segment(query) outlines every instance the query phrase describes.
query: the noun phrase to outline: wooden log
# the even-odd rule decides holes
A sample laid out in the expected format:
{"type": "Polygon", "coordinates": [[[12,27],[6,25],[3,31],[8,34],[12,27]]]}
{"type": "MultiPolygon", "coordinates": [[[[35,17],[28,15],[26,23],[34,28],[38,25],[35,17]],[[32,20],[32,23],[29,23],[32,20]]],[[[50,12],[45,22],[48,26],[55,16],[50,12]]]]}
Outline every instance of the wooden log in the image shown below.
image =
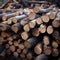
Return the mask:
{"type": "Polygon", "coordinates": [[[14,24],[13,24],[11,28],[13,32],[17,33],[20,29],[21,31],[21,25],[18,23],[14,24]]]}
{"type": "Polygon", "coordinates": [[[7,24],[7,21],[2,21],[1,23],[7,24]]]}
{"type": "Polygon", "coordinates": [[[28,18],[25,18],[21,20],[20,23],[22,26],[26,25],[29,21],[28,22],[28,18]]]}
{"type": "Polygon", "coordinates": [[[44,54],[49,55],[52,53],[51,47],[47,46],[44,45],[44,54]]]}
{"type": "Polygon", "coordinates": [[[8,18],[10,19],[7,19],[7,24],[10,24],[8,25],[12,24],[12,18],[8,18]]]}
{"type": "Polygon", "coordinates": [[[16,49],[14,45],[11,45],[9,48],[11,52],[15,52],[15,48],[16,49]]]}
{"type": "Polygon", "coordinates": [[[42,53],[42,45],[43,44],[39,43],[35,46],[34,51],[37,55],[38,55],[42,53]]]}
{"type": "Polygon", "coordinates": [[[27,17],[27,15],[23,14],[22,15],[13,17],[13,23],[16,23],[22,19],[27,17]]]}
{"type": "Polygon", "coordinates": [[[29,36],[30,35],[26,32],[22,32],[21,35],[21,36],[23,40],[27,40],[29,36]]]}
{"type": "Polygon", "coordinates": [[[56,16],[56,17],[60,19],[60,12],[59,10],[56,16]]]}
{"type": "Polygon", "coordinates": [[[44,36],[43,39],[44,46],[45,45],[49,45],[50,44],[49,37],[48,36],[44,36]]]}
{"type": "Polygon", "coordinates": [[[53,27],[51,25],[47,27],[47,32],[48,34],[52,34],[54,30],[53,31],[53,27]]]}
{"type": "Polygon", "coordinates": [[[59,35],[59,31],[55,30],[57,31],[54,31],[52,35],[54,37],[52,38],[58,39],[59,35]]]}
{"type": "Polygon", "coordinates": [[[13,41],[13,38],[11,36],[6,39],[9,41],[13,41]]]}
{"type": "Polygon", "coordinates": [[[42,12],[38,9],[43,9],[43,3],[40,7],[40,5],[35,6],[33,9],[34,12],[37,13],[42,12]]]}
{"type": "Polygon", "coordinates": [[[16,13],[10,13],[12,14],[7,14],[3,16],[2,15],[2,20],[5,21],[9,18],[10,18],[16,15],[16,13]]]}
{"type": "Polygon", "coordinates": [[[39,55],[34,59],[37,60],[48,60],[48,58],[45,54],[41,54],[39,55]]]}
{"type": "Polygon", "coordinates": [[[36,15],[36,14],[32,12],[28,15],[28,19],[31,20],[35,19],[36,15]]]}
{"type": "Polygon", "coordinates": [[[35,6],[33,10],[34,10],[35,13],[43,13],[41,14],[47,13],[52,10],[55,6],[56,5],[52,5],[48,7],[47,8],[45,4],[41,4],[41,6],[35,6]]]}
{"type": "Polygon", "coordinates": [[[10,30],[10,26],[6,24],[2,23],[0,23],[0,30],[2,31],[6,31],[7,29],[10,30]]]}
{"type": "Polygon", "coordinates": [[[57,12],[50,12],[46,14],[50,16],[48,17],[52,20],[55,19],[56,15],[57,12]]]}
{"type": "Polygon", "coordinates": [[[46,31],[46,26],[43,24],[41,24],[39,28],[40,33],[45,33],[46,31]]]}
{"type": "Polygon", "coordinates": [[[55,11],[56,5],[54,4],[50,5],[49,4],[47,9],[51,9],[51,10],[55,11]]]}
{"type": "Polygon", "coordinates": [[[60,25],[60,23],[58,19],[57,18],[52,22],[52,26],[56,28],[58,28],[60,25]]]}
{"type": "Polygon", "coordinates": [[[55,41],[52,42],[52,47],[54,48],[58,48],[59,44],[58,46],[58,43],[55,41]]]}
{"type": "Polygon", "coordinates": [[[36,37],[37,37],[41,34],[40,33],[38,28],[36,28],[32,30],[32,35],[36,37]]]}
{"type": "Polygon", "coordinates": [[[48,23],[49,21],[49,16],[47,15],[43,15],[41,18],[43,22],[48,23]]]}
{"type": "Polygon", "coordinates": [[[42,19],[41,18],[37,18],[36,23],[39,25],[43,23],[42,19]]]}
{"type": "Polygon", "coordinates": [[[26,42],[25,40],[24,45],[26,48],[30,48],[36,45],[38,41],[35,37],[31,37],[33,38],[29,38],[26,42]]]}
{"type": "Polygon", "coordinates": [[[21,9],[0,9],[1,12],[6,12],[4,13],[11,12],[13,12],[11,13],[19,11],[21,9]]]}
{"type": "Polygon", "coordinates": [[[12,41],[8,41],[8,43],[9,45],[13,45],[13,42],[12,41]]]}
{"type": "Polygon", "coordinates": [[[53,47],[52,56],[56,57],[60,54],[59,53],[58,49],[54,49],[53,47]]]}
{"type": "Polygon", "coordinates": [[[4,38],[8,37],[7,36],[7,33],[5,32],[1,32],[1,36],[4,38]]]}
{"type": "Polygon", "coordinates": [[[17,53],[20,54],[21,53],[21,49],[17,49],[17,53]]]}
{"type": "Polygon", "coordinates": [[[19,16],[20,15],[20,11],[18,11],[14,14],[17,16],[19,16]]]}
{"type": "Polygon", "coordinates": [[[14,46],[18,47],[17,46],[19,45],[18,41],[14,41],[13,45],[14,43],[14,46]]]}
{"type": "Polygon", "coordinates": [[[25,54],[21,53],[20,56],[20,57],[25,59],[25,54]]]}
{"type": "Polygon", "coordinates": [[[0,14],[0,18],[2,21],[2,16],[6,14],[7,13],[2,13],[4,14],[0,14]]]}
{"type": "Polygon", "coordinates": [[[26,58],[30,60],[34,57],[33,56],[31,52],[29,52],[28,54],[27,52],[26,58]]]}
{"type": "Polygon", "coordinates": [[[29,8],[26,8],[23,10],[24,14],[29,15],[31,13],[33,13],[33,9],[29,8]]]}
{"type": "Polygon", "coordinates": [[[30,30],[29,24],[27,24],[23,27],[24,31],[29,32],[30,30]]]}
{"type": "Polygon", "coordinates": [[[18,45],[19,49],[23,50],[25,48],[24,44],[20,44],[18,45]]]}
{"type": "Polygon", "coordinates": [[[28,49],[25,48],[22,53],[25,54],[27,54],[28,50],[28,49]]]}
{"type": "Polygon", "coordinates": [[[36,20],[36,19],[29,22],[29,26],[30,28],[34,28],[36,25],[36,20]]]}
{"type": "Polygon", "coordinates": [[[18,58],[18,55],[20,55],[16,52],[13,53],[14,57],[18,58]]]}

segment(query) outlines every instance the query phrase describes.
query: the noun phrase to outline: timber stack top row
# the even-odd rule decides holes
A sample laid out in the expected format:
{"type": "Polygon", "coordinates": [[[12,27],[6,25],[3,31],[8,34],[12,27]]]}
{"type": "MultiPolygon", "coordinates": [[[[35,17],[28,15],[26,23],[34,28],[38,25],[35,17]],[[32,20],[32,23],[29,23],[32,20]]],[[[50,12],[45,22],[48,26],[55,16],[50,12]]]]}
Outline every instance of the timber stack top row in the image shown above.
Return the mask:
{"type": "MultiPolygon", "coordinates": [[[[0,56],[6,57],[4,58],[7,60],[8,58],[6,56],[10,57],[11,55],[13,59],[14,58],[20,60],[46,60],[50,59],[51,60],[51,59],[56,60],[54,59],[59,60],[60,60],[60,11],[59,7],[56,6],[56,4],[51,4],[50,2],[44,1],[28,1],[26,4],[25,0],[23,3],[19,4],[19,1],[13,0],[13,2],[8,0],[7,3],[3,4],[2,5],[0,8],[0,56]]],[[[12,58],[11,60],[13,60],[12,58]]]]}

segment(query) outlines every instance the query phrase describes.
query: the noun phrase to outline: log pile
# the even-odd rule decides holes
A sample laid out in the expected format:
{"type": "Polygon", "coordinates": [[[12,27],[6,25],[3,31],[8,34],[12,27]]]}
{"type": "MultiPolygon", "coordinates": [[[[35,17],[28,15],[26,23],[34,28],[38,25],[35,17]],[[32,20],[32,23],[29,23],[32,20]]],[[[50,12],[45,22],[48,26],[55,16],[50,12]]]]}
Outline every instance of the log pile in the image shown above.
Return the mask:
{"type": "Polygon", "coordinates": [[[32,3],[31,4],[31,6],[26,8],[25,7],[23,8],[15,9],[11,9],[10,6],[8,10],[8,7],[4,9],[1,9],[0,12],[0,55],[3,56],[8,56],[12,55],[16,58],[18,58],[22,60],[45,60],[43,59],[47,60],[50,57],[57,58],[57,60],[59,60],[60,58],[59,59],[60,51],[60,9],[55,6],[57,5],[52,4],[51,6],[51,3],[47,5],[47,2],[40,2],[38,3],[38,1],[36,2],[37,1],[33,2],[29,1],[28,4],[32,3]],[[38,4],[36,4],[37,2],[38,4]]]}

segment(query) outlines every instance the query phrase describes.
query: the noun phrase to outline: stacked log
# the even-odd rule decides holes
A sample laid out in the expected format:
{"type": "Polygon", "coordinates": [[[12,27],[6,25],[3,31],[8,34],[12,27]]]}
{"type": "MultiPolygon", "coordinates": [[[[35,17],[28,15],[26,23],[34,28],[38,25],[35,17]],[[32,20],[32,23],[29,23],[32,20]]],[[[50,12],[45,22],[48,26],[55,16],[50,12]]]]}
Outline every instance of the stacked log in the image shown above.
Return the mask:
{"type": "Polygon", "coordinates": [[[47,2],[31,1],[33,2],[29,1],[28,3],[30,4],[30,3],[36,6],[32,7],[34,8],[30,7],[25,8],[21,9],[23,8],[17,9],[13,9],[7,10],[6,8],[5,13],[3,13],[4,9],[1,9],[0,20],[0,43],[1,49],[0,47],[1,52],[0,50],[0,55],[4,56],[8,55],[8,56],[12,55],[16,58],[20,58],[28,60],[42,60],[46,59],[46,60],[50,57],[49,56],[55,57],[59,59],[60,59],[60,58],[58,58],[60,54],[60,18],[59,16],[60,14],[59,15],[60,11],[59,7],[57,10],[57,7],[54,5],[50,5],[50,3],[48,7],[47,4],[47,2]],[[42,3],[44,4],[39,4],[41,3],[42,3]],[[38,4],[36,4],[37,2],[38,4]]]}

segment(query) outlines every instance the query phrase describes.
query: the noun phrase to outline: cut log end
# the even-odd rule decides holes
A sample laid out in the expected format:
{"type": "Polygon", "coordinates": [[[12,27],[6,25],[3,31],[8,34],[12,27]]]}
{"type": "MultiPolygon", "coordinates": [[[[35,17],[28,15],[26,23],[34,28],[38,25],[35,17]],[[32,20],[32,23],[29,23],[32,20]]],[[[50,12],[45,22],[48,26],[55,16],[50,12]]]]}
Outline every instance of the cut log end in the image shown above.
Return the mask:
{"type": "Polygon", "coordinates": [[[0,25],[0,29],[1,31],[5,31],[7,28],[5,25],[1,23],[0,25]]]}
{"type": "Polygon", "coordinates": [[[17,53],[20,54],[21,53],[21,49],[17,49],[17,53]]]}
{"type": "Polygon", "coordinates": [[[13,30],[16,34],[18,31],[18,27],[16,25],[12,25],[11,30],[12,28],[12,32],[13,30]]]}
{"type": "Polygon", "coordinates": [[[39,55],[40,54],[42,53],[42,46],[38,45],[34,48],[35,53],[39,55]]]}
{"type": "Polygon", "coordinates": [[[39,7],[37,6],[35,7],[34,7],[33,11],[36,13],[40,12],[39,11],[39,7]]]}
{"type": "Polygon", "coordinates": [[[18,47],[17,46],[19,45],[18,41],[14,41],[14,46],[18,47]]]}
{"type": "Polygon", "coordinates": [[[11,41],[8,42],[9,45],[13,45],[13,42],[11,41]]]}
{"type": "Polygon", "coordinates": [[[36,22],[37,22],[38,25],[42,24],[43,22],[41,18],[37,18],[36,22]]]}
{"type": "Polygon", "coordinates": [[[9,41],[13,41],[13,38],[12,37],[8,37],[7,40],[9,41]]]}
{"type": "Polygon", "coordinates": [[[50,55],[51,53],[52,52],[50,47],[48,47],[44,49],[44,53],[47,55],[50,55]]]}
{"type": "Polygon", "coordinates": [[[47,32],[48,34],[52,34],[53,32],[53,27],[51,25],[47,27],[47,32]]]}
{"type": "Polygon", "coordinates": [[[28,24],[26,24],[23,29],[25,30],[23,31],[29,32],[30,30],[30,28],[28,24]]]}
{"type": "Polygon", "coordinates": [[[22,20],[21,19],[20,23],[23,27],[24,26],[26,21],[22,20]]]}
{"type": "Polygon", "coordinates": [[[19,44],[19,49],[23,50],[25,47],[23,44],[19,44]]]}
{"type": "Polygon", "coordinates": [[[9,47],[10,51],[15,52],[15,47],[16,46],[12,45],[9,47]]]}
{"type": "Polygon", "coordinates": [[[53,48],[58,48],[58,43],[54,41],[52,43],[53,48]]]}
{"type": "Polygon", "coordinates": [[[60,22],[59,21],[55,19],[52,23],[53,27],[55,27],[56,28],[60,26],[60,22]]]}
{"type": "Polygon", "coordinates": [[[30,28],[34,28],[35,27],[35,23],[33,22],[29,22],[29,24],[30,28]]]}
{"type": "Polygon", "coordinates": [[[2,20],[5,21],[7,20],[7,17],[6,16],[2,16],[2,20]]]}
{"type": "Polygon", "coordinates": [[[15,52],[12,54],[16,57],[18,57],[19,54],[16,52],[15,52]]]}
{"type": "Polygon", "coordinates": [[[44,45],[49,45],[50,44],[49,37],[48,36],[44,36],[43,41],[44,45]]]}
{"type": "Polygon", "coordinates": [[[4,38],[7,37],[7,33],[5,32],[1,32],[1,36],[4,38]]]}
{"type": "Polygon", "coordinates": [[[35,13],[31,13],[28,15],[28,19],[31,20],[35,19],[36,14],[35,13]]]}
{"type": "Polygon", "coordinates": [[[17,19],[13,17],[12,20],[13,23],[17,23],[17,19]]]}
{"type": "Polygon", "coordinates": [[[53,20],[54,18],[55,20],[56,15],[52,12],[49,14],[49,18],[53,20]]]}
{"type": "Polygon", "coordinates": [[[29,37],[27,32],[23,32],[22,31],[21,36],[23,40],[27,40],[28,38],[29,37]]]}
{"type": "Polygon", "coordinates": [[[39,28],[39,30],[41,33],[45,33],[46,31],[46,26],[42,24],[41,24],[39,28]]]}
{"type": "Polygon", "coordinates": [[[26,59],[32,59],[33,57],[31,53],[28,53],[26,57],[28,58],[26,59]]]}
{"type": "Polygon", "coordinates": [[[11,18],[7,20],[7,24],[12,24],[12,19],[11,18]]]}
{"type": "Polygon", "coordinates": [[[45,15],[41,17],[43,22],[48,23],[49,21],[49,16],[47,15],[45,15]]]}
{"type": "Polygon", "coordinates": [[[27,41],[25,41],[24,44],[26,48],[30,48],[31,46],[29,42],[27,41]]]}

